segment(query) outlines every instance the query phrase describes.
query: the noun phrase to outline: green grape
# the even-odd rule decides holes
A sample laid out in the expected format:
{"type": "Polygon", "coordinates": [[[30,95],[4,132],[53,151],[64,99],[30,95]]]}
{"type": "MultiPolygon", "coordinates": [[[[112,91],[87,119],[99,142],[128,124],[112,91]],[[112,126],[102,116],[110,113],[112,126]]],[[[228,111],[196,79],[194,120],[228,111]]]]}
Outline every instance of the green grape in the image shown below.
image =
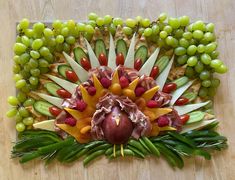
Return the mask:
{"type": "Polygon", "coordinates": [[[25,93],[20,91],[19,91],[17,95],[17,98],[19,102],[23,103],[26,99],[27,97],[25,93]]]}
{"type": "Polygon", "coordinates": [[[138,34],[141,35],[144,33],[145,28],[141,27],[138,29],[138,34]]]}
{"type": "Polygon", "coordinates": [[[123,27],[123,32],[127,35],[131,35],[132,33],[132,29],[129,27],[123,27]]]}
{"type": "Polygon", "coordinates": [[[85,31],[86,25],[83,23],[77,23],[77,25],[78,31],[83,32],[85,31]]]}
{"type": "Polygon", "coordinates": [[[45,47],[41,47],[39,51],[42,57],[43,56],[44,57],[48,55],[49,53],[50,55],[50,52],[48,48],[44,46],[45,47]]]}
{"type": "Polygon", "coordinates": [[[211,62],[211,58],[208,54],[204,53],[203,53],[200,58],[201,62],[207,65],[209,65],[211,62]]]}
{"type": "Polygon", "coordinates": [[[96,13],[92,12],[88,14],[88,19],[91,20],[95,20],[99,17],[98,16],[96,13]]]}
{"type": "Polygon", "coordinates": [[[75,29],[75,27],[76,25],[74,20],[68,20],[67,22],[67,26],[69,30],[71,30],[75,29]]]}
{"type": "Polygon", "coordinates": [[[205,46],[205,52],[209,54],[210,53],[211,53],[215,50],[217,46],[216,43],[213,42],[208,44],[205,46]]]}
{"type": "Polygon", "coordinates": [[[13,72],[15,73],[19,73],[21,70],[21,66],[17,64],[14,64],[13,67],[13,72]]]}
{"type": "Polygon", "coordinates": [[[176,29],[174,32],[175,36],[174,34],[175,38],[179,39],[180,38],[181,38],[184,32],[182,29],[176,29]]]}
{"type": "Polygon", "coordinates": [[[123,24],[123,20],[120,18],[114,18],[113,20],[113,24],[116,26],[120,25],[121,27],[123,24]]]}
{"type": "Polygon", "coordinates": [[[177,56],[180,56],[186,54],[186,49],[183,47],[177,47],[177,49],[176,47],[174,51],[177,56]]]}
{"type": "Polygon", "coordinates": [[[86,25],[86,28],[85,29],[87,33],[92,34],[95,32],[94,28],[90,25],[86,25]]]}
{"type": "Polygon", "coordinates": [[[197,41],[198,40],[192,39],[190,40],[189,41],[190,46],[191,45],[195,45],[198,44],[197,41]]]}
{"type": "Polygon", "coordinates": [[[203,32],[204,31],[199,30],[195,30],[193,33],[193,38],[198,39],[202,39],[204,35],[203,32]]]}
{"type": "Polygon", "coordinates": [[[205,46],[203,44],[199,44],[197,47],[197,52],[199,53],[203,53],[205,50],[205,46]]]}
{"type": "Polygon", "coordinates": [[[222,74],[227,72],[228,70],[227,66],[226,66],[223,64],[221,65],[217,68],[215,70],[216,72],[222,74]]]}
{"type": "Polygon", "coordinates": [[[206,26],[206,31],[208,32],[212,32],[210,33],[214,32],[214,24],[212,23],[208,23],[206,26]]]}
{"type": "Polygon", "coordinates": [[[203,98],[205,98],[208,94],[208,89],[204,87],[201,87],[199,91],[199,96],[203,98]]]}
{"type": "Polygon", "coordinates": [[[68,36],[65,41],[66,41],[66,43],[70,44],[70,45],[75,43],[75,37],[73,36],[68,36]]]}
{"type": "Polygon", "coordinates": [[[22,79],[23,78],[22,75],[18,74],[14,74],[13,79],[16,83],[17,81],[22,79]]]}
{"type": "Polygon", "coordinates": [[[179,18],[180,24],[182,26],[187,26],[189,24],[190,20],[188,16],[183,16],[179,18]]]}
{"type": "Polygon", "coordinates": [[[38,50],[43,44],[43,43],[42,39],[35,39],[32,43],[32,49],[34,50],[38,50]]]}
{"type": "Polygon", "coordinates": [[[52,37],[54,35],[53,31],[49,28],[45,28],[43,32],[45,37],[52,37]]]}
{"type": "Polygon", "coordinates": [[[23,77],[25,79],[29,78],[30,77],[30,73],[24,70],[21,70],[20,73],[23,77]]]}
{"type": "Polygon", "coordinates": [[[205,87],[210,87],[211,85],[211,81],[209,80],[203,80],[202,82],[202,86],[205,87]]]}
{"type": "Polygon", "coordinates": [[[205,80],[209,79],[210,75],[210,72],[206,70],[205,70],[201,72],[199,76],[201,80],[205,80]]]}
{"type": "Polygon", "coordinates": [[[216,88],[220,85],[220,80],[217,78],[213,78],[211,81],[211,87],[216,88]]]}
{"type": "Polygon", "coordinates": [[[215,68],[216,69],[220,67],[223,63],[222,61],[218,59],[215,59],[210,62],[210,67],[215,68]]]}
{"type": "Polygon", "coordinates": [[[22,43],[21,38],[21,36],[17,35],[16,40],[17,43],[22,43]]]}
{"type": "Polygon", "coordinates": [[[54,22],[53,20],[52,27],[57,30],[62,28],[62,22],[59,20],[55,20],[54,22]]]}
{"type": "Polygon", "coordinates": [[[52,64],[54,61],[54,55],[53,57],[52,53],[49,53],[48,55],[43,58],[47,61],[47,62],[52,64]]]}
{"type": "Polygon", "coordinates": [[[110,15],[105,15],[104,18],[104,24],[108,25],[109,24],[112,22],[112,16],[110,15]]]}
{"type": "Polygon", "coordinates": [[[193,68],[188,66],[185,71],[185,75],[190,78],[192,78],[194,76],[195,72],[193,68]]]}
{"type": "Polygon", "coordinates": [[[45,25],[43,23],[39,22],[38,22],[33,25],[33,29],[35,33],[40,33],[38,34],[42,33],[45,27],[45,25]]]}
{"type": "Polygon", "coordinates": [[[19,115],[19,111],[18,110],[15,116],[16,123],[17,122],[21,122],[22,120],[22,118],[20,114],[19,115]]]}
{"type": "Polygon", "coordinates": [[[178,46],[178,40],[172,37],[173,36],[168,36],[166,39],[166,44],[171,46],[175,48],[176,47],[178,46]]]}
{"type": "Polygon", "coordinates": [[[57,44],[56,47],[56,51],[58,52],[62,52],[63,50],[63,44],[57,44]]]}
{"type": "Polygon", "coordinates": [[[32,98],[28,98],[23,104],[24,107],[32,106],[35,102],[36,101],[32,98]]]}
{"type": "Polygon", "coordinates": [[[15,63],[16,64],[20,64],[20,56],[19,55],[15,55],[13,58],[13,59],[15,63]]]}
{"type": "Polygon", "coordinates": [[[96,24],[99,26],[103,26],[104,24],[104,19],[100,17],[99,16],[96,20],[96,24]]]}
{"type": "Polygon", "coordinates": [[[28,117],[29,116],[29,112],[26,108],[22,107],[21,106],[18,110],[20,115],[23,117],[28,117]]]}
{"type": "Polygon", "coordinates": [[[65,37],[67,37],[69,35],[69,31],[68,27],[63,27],[61,30],[61,35],[65,37]]]}
{"type": "Polygon", "coordinates": [[[70,51],[70,47],[66,42],[64,43],[63,44],[63,51],[68,52],[70,51]]]}
{"type": "Polygon", "coordinates": [[[218,58],[219,54],[219,51],[216,51],[216,50],[212,52],[211,53],[210,55],[212,59],[214,59],[218,58]]]}
{"type": "Polygon", "coordinates": [[[192,33],[190,32],[184,32],[183,35],[184,38],[188,40],[192,39],[192,33]]]}
{"type": "Polygon", "coordinates": [[[22,122],[20,122],[16,124],[16,130],[19,132],[23,132],[24,131],[26,127],[25,126],[22,122]]]}
{"type": "Polygon", "coordinates": [[[135,21],[136,19],[137,23],[140,23],[141,22],[143,18],[140,16],[136,16],[135,21]]]}
{"type": "Polygon", "coordinates": [[[189,45],[189,41],[184,38],[181,38],[179,41],[179,45],[185,48],[187,48],[189,45]]]}
{"type": "Polygon", "coordinates": [[[173,29],[172,28],[171,26],[167,25],[166,25],[163,30],[167,32],[169,35],[171,33],[173,29]]]}
{"type": "Polygon", "coordinates": [[[195,67],[196,68],[194,68],[197,73],[201,73],[202,72],[204,68],[204,64],[199,61],[198,61],[195,67]]]}
{"type": "Polygon", "coordinates": [[[18,99],[14,96],[9,96],[7,100],[9,104],[13,106],[17,106],[19,103],[18,99]]]}
{"type": "Polygon", "coordinates": [[[32,69],[31,68],[30,72],[32,76],[38,77],[40,74],[40,70],[36,68],[32,69]]]}
{"type": "Polygon", "coordinates": [[[142,26],[146,28],[147,27],[151,24],[151,23],[150,19],[146,18],[144,20],[143,18],[141,22],[140,22],[142,26]]]}
{"type": "Polygon", "coordinates": [[[30,91],[30,86],[31,85],[27,84],[25,86],[21,88],[21,91],[25,93],[29,93],[30,91]]]}
{"type": "Polygon", "coordinates": [[[20,43],[15,43],[13,48],[15,53],[15,54],[19,55],[25,52],[27,48],[24,44],[20,43]]]}
{"type": "Polygon", "coordinates": [[[200,21],[195,21],[197,22],[193,23],[192,28],[195,32],[195,30],[205,31],[206,27],[204,23],[205,22],[198,20],[200,21]]]}
{"type": "Polygon", "coordinates": [[[34,31],[31,29],[28,29],[24,30],[25,35],[29,38],[32,38],[34,34],[34,31]]]}
{"type": "Polygon", "coordinates": [[[24,30],[28,28],[29,26],[29,20],[25,18],[21,20],[19,24],[20,28],[24,30]]]}
{"type": "Polygon", "coordinates": [[[128,27],[133,28],[135,27],[137,23],[135,19],[127,18],[129,19],[126,19],[125,23],[128,27]]]}
{"type": "Polygon", "coordinates": [[[163,39],[159,38],[157,40],[157,45],[158,43],[159,47],[165,47],[166,45],[166,43],[163,39]]]}
{"type": "Polygon", "coordinates": [[[178,64],[182,65],[186,63],[188,59],[188,57],[185,53],[185,55],[179,56],[177,59],[178,64]]]}
{"type": "Polygon", "coordinates": [[[167,18],[167,14],[163,12],[164,13],[161,13],[158,17],[158,18],[160,22],[164,22],[167,18]]]}
{"type": "Polygon", "coordinates": [[[21,54],[19,58],[20,60],[20,64],[23,65],[27,63],[27,61],[28,63],[30,59],[30,55],[28,53],[25,53],[21,54]]]}
{"type": "MultiPolygon", "coordinates": [[[[52,47],[56,46],[56,39],[55,38],[51,38],[49,39],[48,40],[47,46],[48,45],[50,47],[52,47]]],[[[50,50],[51,52],[51,49],[50,50]]]]}
{"type": "Polygon", "coordinates": [[[15,117],[18,111],[17,112],[17,108],[14,107],[12,108],[6,112],[6,116],[9,118],[15,117]]]}
{"type": "Polygon", "coordinates": [[[34,50],[31,50],[30,53],[31,57],[35,59],[38,59],[40,56],[39,52],[34,50]]]}
{"type": "Polygon", "coordinates": [[[39,59],[39,67],[48,67],[49,65],[49,63],[44,59],[39,59]]]}
{"type": "Polygon", "coordinates": [[[23,79],[19,80],[18,80],[15,85],[17,89],[20,89],[26,85],[26,81],[23,79]]]}
{"type": "Polygon", "coordinates": [[[213,97],[214,97],[216,93],[216,89],[212,87],[208,88],[208,96],[213,97]]]}
{"type": "Polygon", "coordinates": [[[147,37],[151,36],[153,31],[152,32],[152,28],[147,28],[145,29],[143,34],[145,34],[143,35],[147,37]]]}
{"type": "Polygon", "coordinates": [[[156,25],[158,25],[160,30],[163,30],[166,24],[160,22],[156,25]]]}
{"type": "Polygon", "coordinates": [[[180,27],[180,23],[179,19],[175,18],[169,18],[168,20],[168,24],[174,29],[176,29],[180,27]]]}
{"type": "Polygon", "coordinates": [[[39,81],[37,77],[31,76],[29,79],[30,84],[35,85],[37,85],[39,81]]]}
{"type": "Polygon", "coordinates": [[[187,60],[187,65],[192,67],[196,65],[198,61],[197,57],[196,56],[192,56],[188,58],[190,59],[187,60]]]}
{"type": "Polygon", "coordinates": [[[33,117],[28,117],[23,119],[23,123],[28,126],[32,125],[34,122],[34,121],[33,117]]]}
{"type": "Polygon", "coordinates": [[[91,25],[94,29],[96,26],[96,22],[97,21],[89,20],[87,24],[87,25],[91,25]]]}
{"type": "Polygon", "coordinates": [[[187,49],[187,54],[190,55],[194,55],[196,53],[197,49],[198,48],[194,45],[190,45],[187,49]]]}
{"type": "Polygon", "coordinates": [[[155,25],[152,26],[152,34],[155,35],[159,34],[160,30],[159,26],[155,24],[155,25]]]}
{"type": "Polygon", "coordinates": [[[198,39],[202,39],[203,37],[203,32],[201,30],[197,30],[193,32],[193,38],[198,39]]]}
{"type": "Polygon", "coordinates": [[[116,31],[116,27],[113,23],[111,24],[110,24],[109,28],[108,26],[109,32],[113,35],[114,35],[116,31]]]}
{"type": "Polygon", "coordinates": [[[25,64],[23,69],[25,70],[23,71],[30,72],[31,67],[28,62],[27,64],[25,64]]]}
{"type": "Polygon", "coordinates": [[[165,39],[168,35],[169,34],[165,31],[161,31],[159,35],[161,37],[159,38],[165,39]]]}
{"type": "Polygon", "coordinates": [[[30,39],[26,36],[22,36],[21,39],[22,43],[27,47],[31,46],[30,45],[30,39]]]}
{"type": "Polygon", "coordinates": [[[213,33],[209,32],[206,32],[204,35],[205,40],[209,42],[209,41],[213,41],[214,37],[213,33]]]}

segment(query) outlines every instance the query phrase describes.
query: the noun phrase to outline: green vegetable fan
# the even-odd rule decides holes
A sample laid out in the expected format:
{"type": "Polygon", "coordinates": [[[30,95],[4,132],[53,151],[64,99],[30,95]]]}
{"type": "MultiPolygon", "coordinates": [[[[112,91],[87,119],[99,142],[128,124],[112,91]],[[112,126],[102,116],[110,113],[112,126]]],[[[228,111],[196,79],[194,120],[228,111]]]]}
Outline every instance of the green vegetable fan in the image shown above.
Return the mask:
{"type": "Polygon", "coordinates": [[[213,24],[199,21],[190,24],[187,15],[179,18],[168,18],[163,12],[156,21],[151,22],[138,16],[134,19],[127,19],[124,24],[121,18],[113,18],[107,15],[102,18],[91,12],[87,23],[76,23],[72,20],[63,23],[59,20],[53,21],[52,29],[39,22],[34,24],[30,28],[28,19],[23,19],[17,27],[19,33],[14,48],[14,78],[18,92],[17,97],[11,96],[8,99],[9,104],[13,106],[7,113],[7,117],[14,117],[16,121],[16,128],[19,133],[19,139],[13,147],[12,157],[20,157],[20,162],[24,163],[39,157],[48,163],[55,159],[63,163],[69,163],[83,158],[84,166],[99,156],[104,155],[111,160],[120,157],[132,156],[143,159],[147,156],[164,156],[172,167],[183,168],[183,156],[201,156],[207,159],[211,159],[210,150],[220,150],[227,147],[227,139],[217,133],[214,129],[219,122],[214,116],[212,108],[212,99],[220,83],[219,79],[213,77],[214,72],[225,73],[227,68],[222,61],[218,59],[217,43],[215,37],[213,24]]]}

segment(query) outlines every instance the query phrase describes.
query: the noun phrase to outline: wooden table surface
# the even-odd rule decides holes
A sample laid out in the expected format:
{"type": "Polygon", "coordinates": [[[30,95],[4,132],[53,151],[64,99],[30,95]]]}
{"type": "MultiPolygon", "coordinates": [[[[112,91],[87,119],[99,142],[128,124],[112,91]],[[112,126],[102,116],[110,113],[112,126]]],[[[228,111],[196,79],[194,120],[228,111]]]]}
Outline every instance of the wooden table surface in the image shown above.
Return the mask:
{"type": "Polygon", "coordinates": [[[89,179],[131,179],[135,180],[146,179],[178,179],[182,180],[187,179],[205,180],[214,179],[223,179],[230,180],[235,179],[235,140],[234,136],[235,120],[235,96],[234,92],[235,84],[235,48],[235,10],[235,0],[169,0],[165,1],[161,0],[127,0],[62,0],[0,0],[0,87],[0,167],[0,180],[28,180],[48,179],[52,180],[89,179]],[[185,159],[185,166],[183,170],[174,170],[168,166],[165,160],[152,158],[141,160],[126,159],[113,162],[109,162],[104,158],[94,163],[85,169],[80,162],[67,166],[55,163],[46,168],[42,162],[36,161],[24,165],[20,165],[17,160],[10,160],[10,154],[12,143],[15,139],[14,121],[6,118],[5,113],[8,108],[6,101],[7,97],[15,93],[14,84],[12,80],[12,68],[13,62],[12,58],[13,54],[12,47],[15,40],[15,23],[24,17],[37,21],[51,21],[55,19],[69,20],[68,19],[82,20],[86,19],[89,12],[96,12],[99,16],[109,14],[115,16],[119,16],[123,18],[132,17],[139,15],[153,19],[157,17],[161,12],[166,12],[171,16],[189,15],[193,20],[203,19],[202,20],[215,23],[216,27],[216,32],[219,43],[220,58],[229,66],[230,70],[227,74],[220,77],[222,84],[219,89],[215,101],[215,108],[218,120],[221,120],[219,131],[228,137],[229,141],[229,148],[223,152],[215,153],[211,161],[206,161],[200,158],[185,159]]]}

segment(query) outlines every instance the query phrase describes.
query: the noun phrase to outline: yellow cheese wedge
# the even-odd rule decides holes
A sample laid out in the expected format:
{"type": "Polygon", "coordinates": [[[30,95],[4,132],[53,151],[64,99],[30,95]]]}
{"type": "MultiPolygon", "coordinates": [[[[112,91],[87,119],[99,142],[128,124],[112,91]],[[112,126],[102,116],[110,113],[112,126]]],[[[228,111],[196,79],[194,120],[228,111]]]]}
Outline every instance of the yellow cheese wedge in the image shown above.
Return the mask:
{"type": "Polygon", "coordinates": [[[51,131],[55,131],[55,119],[51,119],[53,120],[47,120],[35,123],[33,125],[34,128],[39,129],[51,131]]]}
{"type": "Polygon", "coordinates": [[[159,117],[168,113],[172,111],[172,109],[170,108],[145,108],[144,112],[143,113],[147,116],[149,117],[150,121],[153,121],[159,117]]]}
{"type": "Polygon", "coordinates": [[[157,91],[158,91],[159,87],[160,86],[156,86],[146,91],[142,96],[146,101],[147,101],[151,100],[157,91]]]}
{"type": "Polygon", "coordinates": [[[82,112],[80,112],[80,111],[68,108],[65,108],[65,110],[77,120],[81,120],[80,119],[92,116],[95,110],[93,108],[89,107],[88,107],[82,112]]]}
{"type": "Polygon", "coordinates": [[[137,78],[131,82],[127,88],[133,91],[134,91],[137,85],[138,85],[139,79],[140,78],[137,78]]]}
{"type": "Polygon", "coordinates": [[[119,85],[119,80],[118,71],[116,69],[113,74],[112,80],[112,84],[118,83],[119,85]]]}
{"type": "Polygon", "coordinates": [[[89,95],[87,90],[82,86],[80,86],[80,88],[82,95],[83,100],[89,105],[87,106],[95,107],[95,104],[92,100],[92,96],[89,95]]]}

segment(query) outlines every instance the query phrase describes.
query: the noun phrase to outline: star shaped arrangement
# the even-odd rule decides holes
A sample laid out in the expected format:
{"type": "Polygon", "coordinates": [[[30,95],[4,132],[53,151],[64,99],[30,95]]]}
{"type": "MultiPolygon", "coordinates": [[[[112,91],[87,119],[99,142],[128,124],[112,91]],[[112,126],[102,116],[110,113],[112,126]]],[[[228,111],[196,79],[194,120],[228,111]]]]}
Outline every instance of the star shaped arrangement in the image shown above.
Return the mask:
{"type": "Polygon", "coordinates": [[[210,160],[212,150],[220,150],[227,147],[227,139],[214,130],[220,122],[215,117],[213,110],[213,98],[220,83],[220,79],[213,77],[215,73],[227,73],[227,68],[222,61],[218,59],[217,43],[214,31],[214,24],[198,21],[191,23],[188,15],[177,18],[168,17],[165,13],[160,14],[156,21],[151,21],[138,16],[134,19],[128,19],[114,18],[109,15],[100,18],[94,13],[90,13],[87,22],[77,22],[70,20],[63,22],[56,20],[51,24],[45,24],[38,22],[32,24],[26,19],[21,20],[17,27],[18,34],[14,46],[14,79],[18,95],[7,98],[11,108],[7,113],[7,117],[16,119],[16,128],[19,138],[15,143],[12,150],[12,158],[19,158],[20,163],[25,163],[36,158],[41,158],[48,164],[54,159],[64,163],[69,163],[82,159],[84,166],[100,156],[105,156],[111,160],[121,157],[131,156],[137,158],[143,159],[147,156],[164,157],[172,167],[182,168],[184,166],[183,157],[200,156],[210,160]]]}

